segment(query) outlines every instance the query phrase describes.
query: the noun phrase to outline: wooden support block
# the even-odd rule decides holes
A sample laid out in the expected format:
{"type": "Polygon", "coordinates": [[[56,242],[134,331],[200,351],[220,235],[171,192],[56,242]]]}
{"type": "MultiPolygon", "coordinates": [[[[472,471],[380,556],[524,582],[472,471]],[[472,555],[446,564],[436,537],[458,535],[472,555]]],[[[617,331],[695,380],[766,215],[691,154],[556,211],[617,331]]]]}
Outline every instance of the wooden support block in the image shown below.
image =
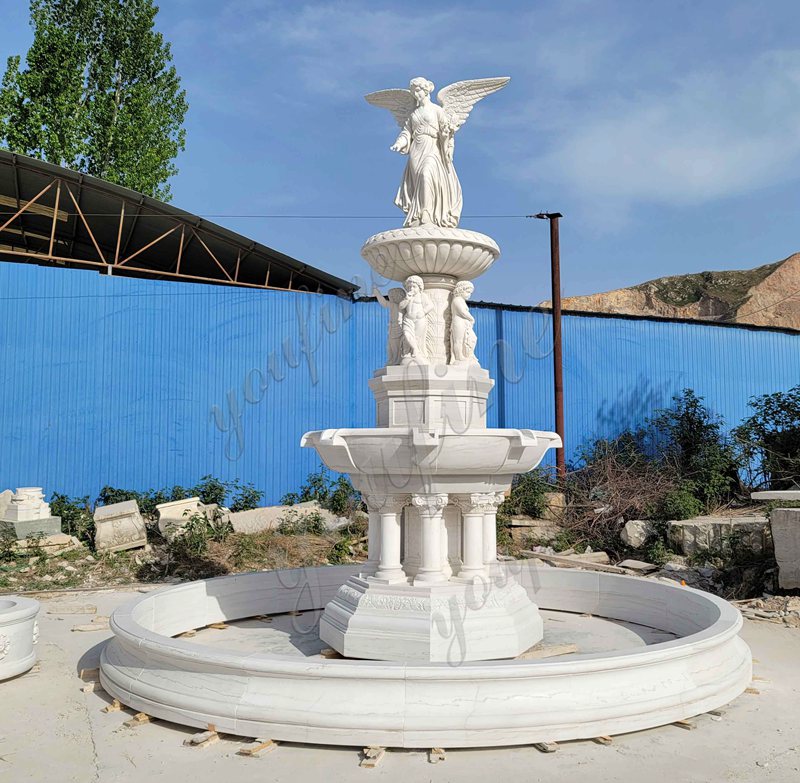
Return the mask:
{"type": "Polygon", "coordinates": [[[430,748],[428,755],[428,759],[429,763],[434,764],[445,761],[446,759],[446,755],[444,749],[440,748],[430,748]]]}
{"type": "Polygon", "coordinates": [[[322,657],[328,659],[342,659],[343,657],[339,652],[332,648],[325,648],[319,652],[322,657]]]}
{"type": "Polygon", "coordinates": [[[211,623],[206,626],[207,628],[220,630],[224,630],[229,627],[226,623],[222,622],[217,622],[215,623],[211,623]]]}
{"type": "Polygon", "coordinates": [[[606,746],[611,745],[613,741],[612,737],[605,735],[593,738],[593,742],[606,746]]]}
{"type": "Polygon", "coordinates": [[[214,729],[198,733],[189,738],[184,741],[183,745],[190,747],[204,748],[219,741],[219,735],[214,729]]]}
{"type": "Polygon", "coordinates": [[[696,728],[696,724],[690,722],[686,720],[681,720],[677,721],[674,721],[672,725],[673,725],[686,730],[693,730],[696,728]]]}
{"type": "Polygon", "coordinates": [[[370,769],[374,768],[380,764],[385,756],[386,752],[386,748],[379,746],[370,746],[362,750],[362,757],[359,766],[370,769]]]}
{"type": "Polygon", "coordinates": [[[761,676],[755,675],[752,678],[753,681],[757,681],[768,682],[770,681],[766,678],[761,676]]]}
{"type": "Polygon", "coordinates": [[[151,721],[151,717],[143,712],[138,712],[131,718],[122,724],[126,727],[135,727],[147,723],[151,721]]]}
{"type": "Polygon", "coordinates": [[[725,710],[719,709],[713,709],[715,710],[711,710],[706,714],[708,714],[715,717],[721,717],[725,715],[725,710]]]}
{"type": "Polygon", "coordinates": [[[760,695],[760,691],[758,689],[751,687],[747,687],[744,692],[748,694],[755,695],[760,695]]]}
{"type": "Polygon", "coordinates": [[[96,693],[105,692],[100,682],[94,681],[95,682],[90,682],[83,686],[81,689],[83,693],[96,693]]]}
{"type": "Polygon", "coordinates": [[[118,699],[114,698],[112,702],[102,709],[102,712],[107,713],[117,712],[122,710],[123,706],[121,702],[118,699]]]}
{"type": "Polygon", "coordinates": [[[261,622],[268,623],[272,623],[273,621],[273,617],[269,616],[262,616],[258,618],[261,622]]]}
{"type": "Polygon", "coordinates": [[[290,616],[302,616],[303,612],[295,610],[286,613],[290,616]]]}
{"type": "Polygon", "coordinates": [[[278,743],[270,739],[264,740],[260,740],[256,739],[255,744],[242,748],[238,751],[238,755],[249,757],[258,758],[273,751],[278,747],[278,743]]]}
{"type": "Polygon", "coordinates": [[[533,746],[534,748],[543,753],[551,753],[555,752],[560,748],[556,742],[541,742],[539,743],[534,743],[533,746]]]}
{"type": "Polygon", "coordinates": [[[79,675],[80,679],[85,682],[91,682],[99,680],[99,668],[92,668],[90,669],[81,669],[79,675]]]}
{"type": "Polygon", "coordinates": [[[195,636],[196,636],[197,632],[196,630],[188,630],[188,631],[178,634],[176,638],[191,638],[195,636]]]}

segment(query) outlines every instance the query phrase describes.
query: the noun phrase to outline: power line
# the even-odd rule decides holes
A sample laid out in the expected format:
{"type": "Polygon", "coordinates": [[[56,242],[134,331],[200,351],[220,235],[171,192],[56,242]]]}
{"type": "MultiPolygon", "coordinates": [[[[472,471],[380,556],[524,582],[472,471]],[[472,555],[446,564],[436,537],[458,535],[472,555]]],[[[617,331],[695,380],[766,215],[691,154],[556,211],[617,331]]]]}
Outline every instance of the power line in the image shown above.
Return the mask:
{"type": "MultiPolygon", "coordinates": [[[[333,220],[395,220],[398,215],[327,215],[279,214],[232,214],[210,213],[196,213],[198,217],[219,219],[220,218],[247,219],[298,219],[333,220]]],[[[529,217],[521,214],[502,214],[500,215],[463,215],[462,218],[473,219],[516,219],[529,217]]],[[[169,219],[181,219],[182,215],[156,214],[141,214],[139,218],[159,217],[169,219]]],[[[87,217],[120,217],[120,213],[98,213],[84,212],[83,215],[87,217]]],[[[69,217],[75,217],[78,213],[59,210],[69,217]]],[[[0,211],[0,216],[11,215],[16,213],[0,211]]]]}

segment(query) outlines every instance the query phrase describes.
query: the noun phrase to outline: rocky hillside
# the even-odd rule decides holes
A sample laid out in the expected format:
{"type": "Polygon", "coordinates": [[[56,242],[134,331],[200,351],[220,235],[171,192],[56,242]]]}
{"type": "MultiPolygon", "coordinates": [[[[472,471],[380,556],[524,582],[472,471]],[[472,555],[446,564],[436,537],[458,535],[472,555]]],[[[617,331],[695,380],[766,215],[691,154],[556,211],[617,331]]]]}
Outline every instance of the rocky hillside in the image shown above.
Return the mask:
{"type": "MultiPolygon", "coordinates": [[[[563,300],[564,309],[598,312],[697,319],[800,329],[800,252],[781,261],[749,270],[708,272],[661,278],[628,288],[584,296],[568,297],[563,300]]],[[[548,301],[541,306],[550,306],[548,301]]]]}

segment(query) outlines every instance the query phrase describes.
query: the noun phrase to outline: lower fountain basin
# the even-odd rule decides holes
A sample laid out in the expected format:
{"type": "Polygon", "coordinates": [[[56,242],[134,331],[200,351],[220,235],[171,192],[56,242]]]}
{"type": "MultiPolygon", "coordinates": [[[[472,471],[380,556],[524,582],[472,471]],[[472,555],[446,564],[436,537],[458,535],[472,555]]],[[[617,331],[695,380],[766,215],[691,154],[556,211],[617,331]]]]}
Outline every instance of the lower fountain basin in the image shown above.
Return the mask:
{"type": "Polygon", "coordinates": [[[541,608],[588,614],[660,629],[676,639],[626,649],[564,656],[552,659],[469,662],[460,664],[335,660],[212,646],[170,636],[215,623],[272,613],[322,609],[360,565],[251,573],[176,585],[145,595],[113,612],[110,625],[115,635],[102,651],[100,679],[107,692],[125,705],[158,718],[203,729],[211,722],[218,731],[246,737],[269,737],[277,740],[354,746],[423,747],[470,747],[515,745],[612,735],[666,724],[721,707],[743,692],[752,678],[752,660],[748,646],[738,637],[742,616],[731,604],[711,594],[654,580],[566,569],[536,569],[527,561],[502,564],[500,572],[514,577],[541,608]]]}
{"type": "Polygon", "coordinates": [[[38,626],[36,620],[40,605],[36,600],[16,596],[0,596],[0,680],[11,678],[27,671],[33,666],[36,660],[35,645],[38,638],[38,626]]]}
{"type": "Polygon", "coordinates": [[[539,464],[547,450],[562,445],[557,433],[518,429],[478,429],[457,433],[446,433],[409,427],[385,427],[383,428],[331,429],[305,433],[300,446],[315,448],[326,465],[332,470],[350,475],[355,487],[361,491],[432,492],[462,492],[503,491],[510,485],[513,475],[530,471],[539,464]]]}

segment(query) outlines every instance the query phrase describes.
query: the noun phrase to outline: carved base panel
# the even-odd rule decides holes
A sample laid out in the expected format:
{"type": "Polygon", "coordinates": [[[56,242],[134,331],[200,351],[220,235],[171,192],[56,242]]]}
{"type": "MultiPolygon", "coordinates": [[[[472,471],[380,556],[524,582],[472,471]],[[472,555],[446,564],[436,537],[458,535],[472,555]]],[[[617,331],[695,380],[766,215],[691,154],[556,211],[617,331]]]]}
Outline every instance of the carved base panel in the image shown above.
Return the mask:
{"type": "Polygon", "coordinates": [[[499,583],[478,578],[471,583],[452,581],[422,586],[405,583],[393,585],[380,584],[359,576],[353,576],[339,589],[334,598],[326,607],[320,622],[320,639],[346,657],[393,661],[447,662],[453,665],[468,661],[514,658],[541,640],[544,628],[538,610],[521,586],[512,580],[499,583]]]}
{"type": "Polygon", "coordinates": [[[478,366],[468,367],[417,365],[386,366],[377,371],[369,383],[376,401],[377,427],[422,426],[452,432],[464,432],[469,429],[486,428],[487,398],[494,384],[487,371],[478,366]]]}

